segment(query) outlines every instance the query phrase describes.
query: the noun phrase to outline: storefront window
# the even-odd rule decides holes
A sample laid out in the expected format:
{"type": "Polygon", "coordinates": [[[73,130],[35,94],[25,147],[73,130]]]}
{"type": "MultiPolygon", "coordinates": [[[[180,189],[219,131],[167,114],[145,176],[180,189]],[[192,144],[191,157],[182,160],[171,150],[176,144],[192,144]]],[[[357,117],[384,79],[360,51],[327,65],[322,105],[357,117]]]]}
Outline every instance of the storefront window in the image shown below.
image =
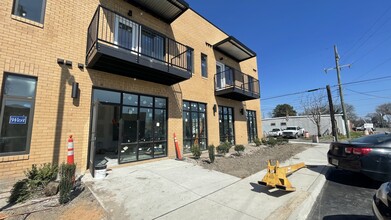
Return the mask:
{"type": "Polygon", "coordinates": [[[6,74],[5,79],[1,111],[0,146],[0,155],[29,154],[33,112],[36,86],[36,78],[27,77],[18,75],[6,74]]]}
{"type": "Polygon", "coordinates": [[[257,126],[256,117],[256,113],[255,111],[247,110],[246,113],[247,122],[248,136],[248,142],[250,143],[254,142],[254,141],[257,137],[257,126]]]}
{"type": "MultiPolygon", "coordinates": [[[[99,101],[99,105],[110,106],[105,111],[101,110],[97,112],[98,117],[97,128],[99,131],[99,125],[104,127],[108,124],[115,124],[119,129],[119,138],[120,143],[109,142],[111,133],[107,132],[106,136],[102,135],[99,138],[103,144],[117,146],[118,150],[118,162],[123,163],[167,156],[167,100],[166,98],[143,95],[99,89],[93,89],[93,99],[99,101]],[[116,105],[120,109],[118,121],[109,116],[116,105]]],[[[106,150],[105,154],[111,153],[106,150]]]]}
{"type": "Polygon", "coordinates": [[[189,153],[191,146],[195,145],[199,145],[201,150],[207,150],[207,146],[206,115],[206,104],[187,101],[183,101],[183,132],[184,142],[183,144],[185,153],[189,153]]]}
{"type": "Polygon", "coordinates": [[[219,128],[220,138],[220,142],[228,142],[232,144],[235,144],[234,122],[233,113],[233,108],[229,107],[219,106],[219,128]]]}

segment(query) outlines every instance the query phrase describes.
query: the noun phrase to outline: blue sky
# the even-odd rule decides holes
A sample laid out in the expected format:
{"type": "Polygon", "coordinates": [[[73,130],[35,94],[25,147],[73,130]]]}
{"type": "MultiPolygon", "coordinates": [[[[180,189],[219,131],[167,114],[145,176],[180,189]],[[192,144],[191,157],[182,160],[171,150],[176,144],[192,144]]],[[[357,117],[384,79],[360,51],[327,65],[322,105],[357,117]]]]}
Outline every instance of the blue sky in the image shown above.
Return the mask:
{"type": "MultiPolygon", "coordinates": [[[[362,116],[375,111],[376,106],[391,101],[391,4],[391,0],[330,0],[324,1],[302,0],[275,0],[271,1],[259,0],[245,0],[241,1],[227,0],[186,0],[192,8],[230,35],[235,37],[257,53],[259,78],[261,86],[261,108],[263,112],[263,117],[267,117],[276,105],[286,103],[291,104],[298,112],[302,111],[302,102],[310,93],[305,93],[272,99],[268,98],[288,94],[294,93],[316,88],[323,88],[328,84],[332,86],[337,84],[336,70],[331,70],[326,74],[323,69],[335,67],[333,44],[337,45],[340,56],[340,65],[352,64],[351,68],[343,68],[341,72],[341,83],[364,81],[366,82],[343,85],[343,90],[345,102],[354,106],[358,115],[362,116]],[[366,81],[385,76],[390,76],[381,80],[366,81]]],[[[337,87],[332,87],[334,103],[340,103],[337,87]]],[[[324,89],[318,93],[326,94],[324,89]]]]}

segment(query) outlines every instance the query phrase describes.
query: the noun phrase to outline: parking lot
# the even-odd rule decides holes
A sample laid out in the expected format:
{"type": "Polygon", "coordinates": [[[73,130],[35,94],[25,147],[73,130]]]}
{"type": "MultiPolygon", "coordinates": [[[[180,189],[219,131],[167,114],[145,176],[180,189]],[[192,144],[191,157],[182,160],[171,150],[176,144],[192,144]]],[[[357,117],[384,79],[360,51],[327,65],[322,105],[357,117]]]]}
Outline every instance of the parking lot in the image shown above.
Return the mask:
{"type": "Polygon", "coordinates": [[[361,174],[341,170],[331,167],[325,176],[327,180],[323,187],[323,188],[312,208],[311,212],[307,219],[309,220],[318,219],[376,219],[372,212],[372,198],[376,191],[380,187],[381,182],[374,181],[361,174]]]}

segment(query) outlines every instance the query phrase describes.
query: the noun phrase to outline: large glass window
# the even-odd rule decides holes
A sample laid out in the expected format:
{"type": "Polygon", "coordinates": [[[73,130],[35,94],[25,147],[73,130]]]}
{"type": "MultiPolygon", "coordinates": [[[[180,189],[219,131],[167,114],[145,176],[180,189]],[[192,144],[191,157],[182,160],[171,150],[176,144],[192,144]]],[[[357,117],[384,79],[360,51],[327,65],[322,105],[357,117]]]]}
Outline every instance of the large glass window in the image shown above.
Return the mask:
{"type": "Polygon", "coordinates": [[[187,101],[183,101],[183,130],[184,144],[183,142],[184,149],[183,149],[185,153],[189,153],[191,146],[195,145],[199,145],[201,150],[207,150],[207,134],[206,127],[207,129],[206,122],[206,104],[202,103],[187,101]]]}
{"type": "Polygon", "coordinates": [[[163,157],[167,155],[167,102],[165,98],[142,95],[123,93],[123,110],[122,114],[123,124],[123,130],[122,149],[120,149],[120,163],[154,158],[159,157],[163,157]]]}
{"type": "Polygon", "coordinates": [[[131,50],[136,51],[137,51],[139,25],[126,18],[116,15],[115,18],[115,26],[114,39],[114,43],[122,48],[131,50]]]}
{"type": "Polygon", "coordinates": [[[39,23],[43,23],[44,17],[45,8],[46,0],[14,0],[14,3],[13,10],[12,14],[31,20],[39,23]]]}
{"type": "MultiPolygon", "coordinates": [[[[94,89],[93,94],[95,100],[99,101],[103,104],[115,105],[120,107],[121,111],[118,123],[119,125],[119,150],[118,148],[119,163],[123,163],[154,158],[167,156],[167,99],[165,98],[121,92],[111,91],[99,89],[94,89]]],[[[98,111],[98,117],[100,114],[98,111]]]]}
{"type": "Polygon", "coordinates": [[[220,138],[220,142],[230,142],[231,144],[235,144],[235,138],[234,125],[233,108],[229,107],[219,106],[219,128],[220,138]]]}
{"type": "Polygon", "coordinates": [[[247,122],[248,138],[248,142],[250,143],[254,142],[254,141],[257,137],[257,126],[256,117],[256,113],[255,111],[247,110],[246,113],[247,122]]]}
{"type": "Polygon", "coordinates": [[[6,74],[3,91],[3,99],[1,110],[0,146],[0,155],[24,154],[29,153],[32,124],[33,113],[36,85],[36,78],[27,77],[18,75],[6,74]]]}
{"type": "Polygon", "coordinates": [[[154,58],[164,61],[164,38],[150,31],[144,30],[142,30],[141,39],[141,50],[142,54],[154,58]]]}
{"type": "Polygon", "coordinates": [[[207,55],[201,53],[201,71],[202,77],[208,77],[207,68],[207,55]]]}

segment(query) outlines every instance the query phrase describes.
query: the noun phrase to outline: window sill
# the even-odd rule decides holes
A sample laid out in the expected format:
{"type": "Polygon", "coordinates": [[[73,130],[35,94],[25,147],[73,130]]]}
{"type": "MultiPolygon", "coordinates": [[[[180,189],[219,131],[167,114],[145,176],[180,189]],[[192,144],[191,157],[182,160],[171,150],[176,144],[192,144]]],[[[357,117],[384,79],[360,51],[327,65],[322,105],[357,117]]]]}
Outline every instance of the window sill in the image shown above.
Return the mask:
{"type": "Polygon", "coordinates": [[[202,80],[203,79],[207,80],[209,78],[207,77],[202,76],[202,80]]]}
{"type": "Polygon", "coordinates": [[[29,159],[29,155],[28,154],[24,154],[22,155],[6,156],[0,156],[0,163],[3,162],[9,162],[14,161],[27,160],[29,159]]]}
{"type": "Polygon", "coordinates": [[[43,28],[44,26],[44,25],[38,22],[33,21],[19,16],[13,15],[11,15],[11,18],[18,21],[28,24],[38,27],[43,28]]]}

